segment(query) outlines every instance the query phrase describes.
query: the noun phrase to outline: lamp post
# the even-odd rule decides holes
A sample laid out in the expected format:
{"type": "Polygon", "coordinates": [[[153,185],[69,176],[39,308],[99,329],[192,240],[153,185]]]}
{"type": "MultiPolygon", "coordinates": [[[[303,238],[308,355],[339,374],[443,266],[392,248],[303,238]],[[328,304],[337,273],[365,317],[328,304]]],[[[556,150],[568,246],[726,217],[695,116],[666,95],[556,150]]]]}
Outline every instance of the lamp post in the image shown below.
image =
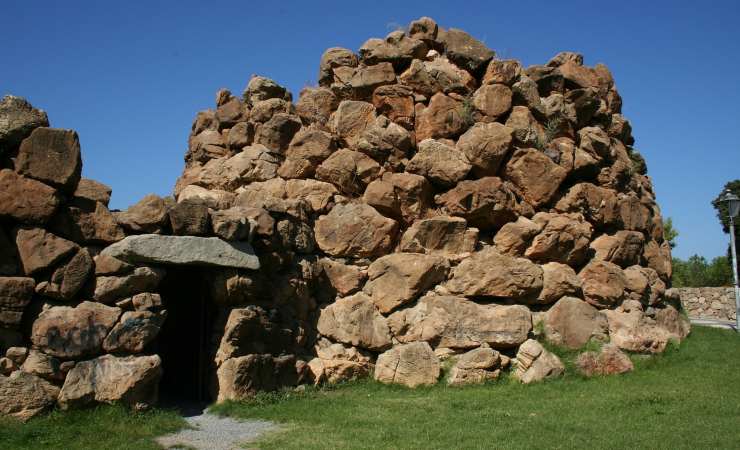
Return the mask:
{"type": "Polygon", "coordinates": [[[736,241],[734,229],[734,219],[740,211],[740,198],[728,190],[726,190],[721,201],[727,203],[730,222],[731,248],[732,256],[732,265],[734,281],[734,288],[736,308],[736,331],[740,332],[740,284],[738,280],[738,269],[737,260],[736,241]]]}

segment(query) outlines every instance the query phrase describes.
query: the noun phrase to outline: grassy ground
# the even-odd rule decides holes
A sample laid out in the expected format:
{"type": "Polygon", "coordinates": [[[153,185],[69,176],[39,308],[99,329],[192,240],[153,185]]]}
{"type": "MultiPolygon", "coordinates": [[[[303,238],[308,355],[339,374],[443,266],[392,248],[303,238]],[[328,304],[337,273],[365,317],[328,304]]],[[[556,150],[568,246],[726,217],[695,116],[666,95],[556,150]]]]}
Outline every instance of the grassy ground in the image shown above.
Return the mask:
{"type": "Polygon", "coordinates": [[[172,432],[183,427],[186,423],[176,412],[157,410],[144,413],[133,413],[120,406],[102,406],[94,409],[67,412],[55,411],[50,414],[33,419],[25,424],[5,419],[0,421],[0,449],[37,449],[94,450],[123,449],[133,450],[146,449],[160,449],[154,442],[153,437],[172,432]]]}
{"type": "Polygon", "coordinates": [[[626,375],[587,380],[570,373],[561,380],[526,386],[506,380],[483,386],[449,388],[442,385],[414,390],[382,385],[367,381],[301,395],[284,393],[262,396],[249,403],[230,403],[214,408],[220,413],[242,418],[261,418],[283,423],[283,431],[271,434],[255,445],[265,449],[388,448],[504,448],[508,449],[559,448],[648,448],[653,449],[740,448],[740,338],[732,331],[695,327],[691,336],[678,350],[669,349],[665,355],[649,359],[636,358],[636,372],[626,375]]]}
{"type": "MultiPolygon", "coordinates": [[[[261,395],[251,402],[229,403],[213,408],[219,413],[241,418],[260,418],[282,423],[281,431],[273,433],[254,445],[267,449],[390,448],[504,448],[508,449],[567,448],[640,448],[661,449],[700,448],[740,448],[740,338],[732,331],[695,327],[692,335],[678,350],[670,349],[665,355],[653,358],[636,358],[637,371],[628,375],[584,380],[570,369],[564,379],[524,387],[506,379],[483,386],[452,388],[441,385],[413,390],[366,381],[298,394],[290,392],[261,395]]],[[[137,415],[118,407],[102,407],[92,410],[51,414],[23,424],[0,419],[0,449],[138,449],[157,448],[151,437],[171,432],[185,424],[175,413],[162,410],[137,415]]]]}

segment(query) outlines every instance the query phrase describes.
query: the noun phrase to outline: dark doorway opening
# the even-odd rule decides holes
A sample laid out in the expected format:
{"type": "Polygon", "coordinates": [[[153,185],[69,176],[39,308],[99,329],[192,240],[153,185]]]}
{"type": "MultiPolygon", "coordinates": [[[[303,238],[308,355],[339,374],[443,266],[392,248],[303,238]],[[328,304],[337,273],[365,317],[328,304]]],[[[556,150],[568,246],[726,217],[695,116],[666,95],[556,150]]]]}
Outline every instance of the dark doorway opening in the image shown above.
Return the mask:
{"type": "Polygon", "coordinates": [[[184,267],[168,267],[166,276],[159,287],[164,307],[167,311],[167,317],[160,332],[155,349],[162,359],[163,374],[160,386],[160,403],[164,406],[186,409],[199,408],[211,402],[209,383],[213,369],[213,357],[210,353],[209,343],[213,332],[214,311],[203,278],[203,269],[184,267]]]}

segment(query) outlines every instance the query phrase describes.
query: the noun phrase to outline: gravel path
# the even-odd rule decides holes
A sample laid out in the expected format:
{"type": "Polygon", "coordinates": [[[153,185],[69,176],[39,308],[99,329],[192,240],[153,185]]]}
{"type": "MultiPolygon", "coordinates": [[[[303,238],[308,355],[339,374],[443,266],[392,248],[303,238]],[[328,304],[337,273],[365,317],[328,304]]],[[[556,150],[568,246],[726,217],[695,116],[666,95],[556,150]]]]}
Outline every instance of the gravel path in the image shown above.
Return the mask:
{"type": "Polygon", "coordinates": [[[217,416],[204,411],[202,414],[185,418],[192,429],[183,429],[176,433],[156,438],[157,443],[168,449],[176,449],[180,448],[204,450],[229,450],[241,448],[240,445],[260,437],[263,433],[276,427],[274,423],[265,421],[254,420],[248,421],[239,421],[226,417],[217,416]]]}

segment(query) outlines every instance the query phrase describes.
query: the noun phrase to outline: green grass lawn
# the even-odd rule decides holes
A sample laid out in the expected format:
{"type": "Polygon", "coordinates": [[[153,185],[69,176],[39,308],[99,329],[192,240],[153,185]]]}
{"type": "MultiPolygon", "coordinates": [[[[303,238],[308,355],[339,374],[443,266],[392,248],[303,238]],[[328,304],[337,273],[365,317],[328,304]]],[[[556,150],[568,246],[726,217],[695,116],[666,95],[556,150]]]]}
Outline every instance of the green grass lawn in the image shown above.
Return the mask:
{"type": "Polygon", "coordinates": [[[254,445],[267,449],[389,448],[417,449],[487,448],[524,449],[547,448],[642,448],[657,449],[740,448],[740,339],[733,331],[694,327],[692,334],[678,350],[672,349],[662,356],[649,359],[635,358],[636,371],[627,375],[588,379],[574,375],[572,370],[561,380],[525,386],[506,380],[482,386],[451,388],[442,385],[412,390],[367,381],[303,395],[287,394],[261,397],[252,402],[224,404],[214,409],[234,417],[267,419],[284,424],[283,431],[273,433],[254,445]]]}
{"type": "MultiPolygon", "coordinates": [[[[451,388],[441,385],[413,390],[366,381],[301,393],[287,392],[261,395],[249,402],[229,403],[213,408],[219,413],[241,418],[259,418],[282,423],[281,431],[272,433],[252,446],[268,449],[389,448],[527,448],[647,448],[651,449],[704,448],[740,448],[740,338],[732,331],[694,327],[692,334],[678,350],[670,349],[665,355],[652,358],[635,357],[636,371],[628,375],[589,379],[576,376],[571,367],[563,379],[524,387],[507,379],[481,386],[451,388]]],[[[137,449],[156,448],[150,438],[180,428],[184,422],[173,413],[164,411],[134,414],[117,407],[102,407],[95,410],[50,414],[23,425],[10,421],[0,421],[0,447],[18,449],[62,448],[67,449],[137,449]]]]}

